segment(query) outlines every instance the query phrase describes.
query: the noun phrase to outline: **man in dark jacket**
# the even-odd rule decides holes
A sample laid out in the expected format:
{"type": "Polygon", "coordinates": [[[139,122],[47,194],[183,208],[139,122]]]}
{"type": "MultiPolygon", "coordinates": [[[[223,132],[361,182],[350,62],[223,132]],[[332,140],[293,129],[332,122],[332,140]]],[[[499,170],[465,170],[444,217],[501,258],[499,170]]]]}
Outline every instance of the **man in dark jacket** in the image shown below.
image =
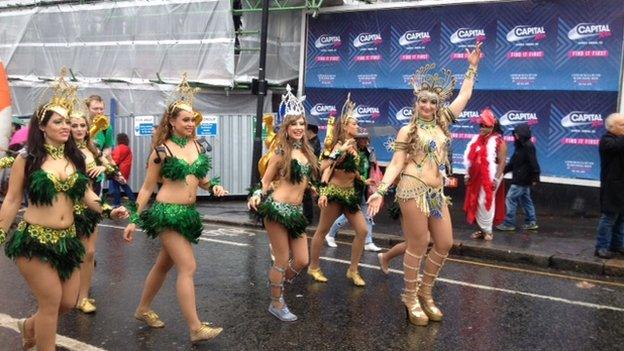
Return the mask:
{"type": "Polygon", "coordinates": [[[512,176],[511,185],[506,196],[506,214],[504,222],[496,227],[498,230],[511,231],[516,229],[515,225],[516,209],[519,204],[525,212],[525,223],[522,228],[526,230],[534,230],[538,229],[536,218],[535,210],[531,196],[531,186],[535,185],[539,182],[540,170],[536,155],[535,147],[531,140],[531,132],[528,124],[520,124],[513,130],[515,151],[505,168],[504,173],[512,172],[512,176]]]}
{"type": "Polygon", "coordinates": [[[597,241],[595,249],[595,255],[601,258],[611,258],[614,252],[624,254],[624,138],[624,114],[614,114],[608,116],[605,122],[607,132],[600,138],[599,151],[601,163],[601,172],[600,176],[601,184],[600,191],[601,213],[597,230],[597,241]]]}

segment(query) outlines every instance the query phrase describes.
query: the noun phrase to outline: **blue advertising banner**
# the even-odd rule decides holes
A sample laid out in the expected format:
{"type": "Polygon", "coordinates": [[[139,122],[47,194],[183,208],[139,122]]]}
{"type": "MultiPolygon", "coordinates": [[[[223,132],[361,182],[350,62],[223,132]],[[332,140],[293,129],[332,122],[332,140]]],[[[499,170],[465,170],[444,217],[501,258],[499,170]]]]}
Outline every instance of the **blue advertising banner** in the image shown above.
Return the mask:
{"type": "Polygon", "coordinates": [[[519,122],[531,124],[533,137],[544,176],[596,180],[600,177],[597,144],[604,131],[603,120],[610,113],[616,111],[622,71],[622,48],[624,33],[624,1],[614,0],[545,0],[430,7],[422,7],[319,15],[317,19],[309,17],[306,65],[306,108],[311,122],[320,125],[322,138],[327,118],[332,110],[338,114],[349,91],[357,105],[356,115],[362,118],[360,125],[368,129],[379,160],[387,163],[393,155],[390,147],[399,129],[411,120],[413,113],[413,92],[409,82],[416,69],[427,63],[435,63],[438,69],[447,68],[454,72],[459,89],[466,69],[467,50],[472,50],[478,42],[482,42],[482,55],[476,87],[469,104],[451,128],[454,170],[463,170],[463,153],[468,142],[478,131],[478,112],[487,107],[492,108],[506,133],[509,155],[514,152],[512,131],[519,122]]]}

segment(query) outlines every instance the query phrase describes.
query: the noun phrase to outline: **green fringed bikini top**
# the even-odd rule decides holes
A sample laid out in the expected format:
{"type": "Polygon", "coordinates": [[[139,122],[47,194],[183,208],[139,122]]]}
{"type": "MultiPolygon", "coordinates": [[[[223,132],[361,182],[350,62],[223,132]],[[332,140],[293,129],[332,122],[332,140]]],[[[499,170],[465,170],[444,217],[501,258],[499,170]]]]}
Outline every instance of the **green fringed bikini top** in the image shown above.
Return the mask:
{"type": "Polygon", "coordinates": [[[182,159],[175,157],[169,148],[165,145],[163,146],[167,149],[168,154],[164,159],[161,171],[161,177],[175,181],[184,180],[189,175],[193,175],[198,179],[203,179],[207,175],[211,168],[211,158],[201,152],[196,142],[195,144],[199,153],[198,158],[193,162],[189,164],[188,162],[182,159]]]}
{"type": "Polygon", "coordinates": [[[291,183],[295,184],[303,182],[304,178],[311,179],[312,173],[312,166],[309,164],[305,164],[295,159],[291,159],[291,170],[290,179],[291,183]]]}
{"type": "Polygon", "coordinates": [[[359,158],[358,156],[354,156],[353,154],[349,153],[347,153],[342,161],[338,164],[336,164],[335,169],[339,169],[344,171],[347,172],[354,173],[358,172],[359,158]]]}
{"type": "Polygon", "coordinates": [[[76,172],[72,174],[66,179],[62,180],[56,175],[40,169],[32,173],[30,176],[28,191],[28,197],[31,203],[38,205],[52,205],[53,201],[59,193],[65,193],[72,201],[76,202],[82,199],[86,191],[89,178],[81,172],[76,172]]]}

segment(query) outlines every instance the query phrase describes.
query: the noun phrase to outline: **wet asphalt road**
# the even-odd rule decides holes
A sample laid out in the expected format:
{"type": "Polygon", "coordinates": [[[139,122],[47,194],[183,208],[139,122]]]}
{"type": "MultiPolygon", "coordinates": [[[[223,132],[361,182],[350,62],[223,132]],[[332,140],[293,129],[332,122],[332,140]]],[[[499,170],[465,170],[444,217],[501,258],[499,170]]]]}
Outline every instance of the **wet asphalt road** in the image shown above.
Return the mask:
{"type": "MultiPolygon", "coordinates": [[[[58,333],[85,344],[60,348],[71,350],[88,350],[88,345],[107,350],[455,350],[621,350],[624,343],[624,283],[584,282],[580,279],[553,276],[452,260],[448,260],[433,293],[445,314],[445,321],[424,327],[414,327],[406,323],[404,309],[399,297],[402,285],[401,258],[391,264],[397,270],[386,277],[376,267],[376,254],[364,253],[360,271],[367,283],[366,289],[354,287],[344,278],[351,248],[345,243],[336,249],[324,248],[322,268],[330,280],[327,284],[315,283],[304,274],[286,289],[286,301],[300,320],[293,323],[280,322],[266,312],[269,303],[267,273],[270,262],[266,235],[261,231],[239,228],[207,225],[202,240],[195,250],[197,260],[196,293],[201,318],[224,327],[226,331],[214,341],[196,346],[190,344],[185,322],[178,308],[175,290],[175,271],[171,272],[153,306],[167,326],[163,329],[151,330],[131,317],[140,297],[143,281],[158,252],[159,244],[138,233],[132,246],[122,242],[120,225],[108,221],[103,226],[98,240],[97,265],[92,291],[98,306],[97,314],[89,316],[74,312],[62,318],[58,333]]],[[[2,255],[0,268],[0,350],[18,350],[20,345],[17,333],[7,328],[10,318],[23,318],[35,310],[34,301],[14,264],[2,255]]]]}

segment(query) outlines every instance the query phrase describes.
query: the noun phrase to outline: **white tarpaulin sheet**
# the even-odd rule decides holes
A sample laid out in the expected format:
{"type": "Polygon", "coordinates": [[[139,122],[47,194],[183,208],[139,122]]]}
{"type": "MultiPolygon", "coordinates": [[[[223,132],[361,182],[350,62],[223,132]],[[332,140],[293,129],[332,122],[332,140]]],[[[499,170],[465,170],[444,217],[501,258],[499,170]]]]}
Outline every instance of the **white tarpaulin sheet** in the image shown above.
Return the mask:
{"type": "Polygon", "coordinates": [[[77,5],[57,5],[20,9],[0,10],[0,60],[4,62],[9,76],[13,78],[33,79],[37,77],[52,77],[57,75],[61,66],[69,67],[79,80],[90,81],[110,79],[141,83],[157,79],[157,73],[164,80],[179,80],[182,72],[187,72],[193,81],[220,86],[232,86],[234,77],[234,31],[229,0],[153,0],[149,1],[109,1],[77,5]]]}

